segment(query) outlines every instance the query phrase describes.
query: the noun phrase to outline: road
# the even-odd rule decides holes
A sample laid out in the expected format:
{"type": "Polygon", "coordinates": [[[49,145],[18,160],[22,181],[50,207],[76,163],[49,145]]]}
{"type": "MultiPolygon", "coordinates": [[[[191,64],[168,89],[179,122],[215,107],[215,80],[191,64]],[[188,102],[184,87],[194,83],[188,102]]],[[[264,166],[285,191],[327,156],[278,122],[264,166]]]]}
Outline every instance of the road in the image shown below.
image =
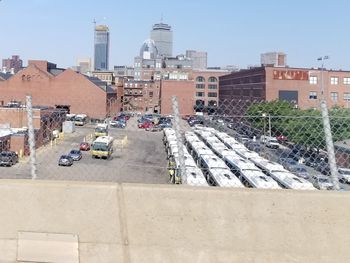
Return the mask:
{"type": "MultiPolygon", "coordinates": [[[[37,178],[48,180],[68,180],[91,181],[125,182],[144,183],[167,183],[167,164],[165,151],[162,142],[162,132],[148,132],[137,128],[136,118],[130,118],[126,129],[110,129],[110,135],[116,138],[112,157],[108,160],[92,158],[90,152],[83,152],[83,157],[80,161],[74,162],[74,165],[70,167],[62,167],[58,166],[59,155],[66,154],[72,149],[78,149],[80,143],[86,138],[89,140],[94,129],[94,125],[87,125],[83,127],[76,127],[76,132],[67,135],[55,145],[48,145],[37,150],[37,178]],[[123,147],[121,141],[127,142],[123,147]]],[[[0,178],[30,178],[30,171],[29,158],[11,167],[0,167],[0,178]]]]}

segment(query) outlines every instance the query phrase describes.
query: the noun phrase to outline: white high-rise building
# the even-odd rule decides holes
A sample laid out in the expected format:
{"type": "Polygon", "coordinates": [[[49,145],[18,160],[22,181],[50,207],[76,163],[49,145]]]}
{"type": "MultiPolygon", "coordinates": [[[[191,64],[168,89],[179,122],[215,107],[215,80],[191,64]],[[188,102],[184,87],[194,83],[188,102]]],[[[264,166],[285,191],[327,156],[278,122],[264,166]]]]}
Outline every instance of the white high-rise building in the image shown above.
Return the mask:
{"type": "Polygon", "coordinates": [[[150,40],[151,38],[154,42],[158,52],[158,55],[165,57],[172,57],[173,43],[173,33],[170,26],[167,24],[160,22],[162,23],[154,24],[150,34],[150,40]]]}

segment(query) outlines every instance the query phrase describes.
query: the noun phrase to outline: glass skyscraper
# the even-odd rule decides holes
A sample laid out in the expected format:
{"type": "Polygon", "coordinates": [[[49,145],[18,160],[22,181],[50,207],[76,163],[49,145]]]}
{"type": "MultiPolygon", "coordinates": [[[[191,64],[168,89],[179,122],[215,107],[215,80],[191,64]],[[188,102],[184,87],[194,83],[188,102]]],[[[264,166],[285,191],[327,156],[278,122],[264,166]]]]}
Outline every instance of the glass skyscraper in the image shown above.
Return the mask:
{"type": "Polygon", "coordinates": [[[150,37],[155,43],[159,55],[166,57],[172,57],[173,41],[173,34],[170,26],[167,24],[160,22],[162,23],[154,24],[151,32],[150,37]]]}
{"type": "Polygon", "coordinates": [[[103,25],[96,25],[95,28],[94,49],[94,70],[108,70],[109,68],[109,29],[107,26],[103,25]]]}

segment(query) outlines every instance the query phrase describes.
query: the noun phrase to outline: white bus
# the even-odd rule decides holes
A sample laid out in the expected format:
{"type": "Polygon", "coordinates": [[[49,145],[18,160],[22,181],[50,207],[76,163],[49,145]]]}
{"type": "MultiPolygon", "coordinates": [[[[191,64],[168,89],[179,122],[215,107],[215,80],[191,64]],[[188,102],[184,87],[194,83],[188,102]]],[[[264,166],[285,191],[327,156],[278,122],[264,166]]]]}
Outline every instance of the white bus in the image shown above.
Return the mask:
{"type": "Polygon", "coordinates": [[[282,165],[272,162],[260,157],[260,158],[251,159],[252,162],[258,167],[266,174],[270,176],[276,181],[283,187],[288,189],[303,190],[315,190],[315,188],[312,184],[312,183],[302,178],[296,176],[288,171],[284,169],[282,165]]]}
{"type": "Polygon", "coordinates": [[[94,135],[95,133],[95,137],[104,136],[108,136],[108,124],[104,123],[100,123],[96,125],[94,135]]]}
{"type": "Polygon", "coordinates": [[[251,162],[238,156],[234,157],[235,156],[226,156],[225,161],[226,165],[230,168],[233,173],[237,175],[245,186],[248,187],[267,189],[281,189],[277,182],[270,177],[265,174],[251,162]]]}
{"type": "Polygon", "coordinates": [[[110,136],[99,136],[98,138],[93,141],[91,149],[92,157],[93,158],[103,158],[107,159],[112,155],[113,151],[113,144],[114,138],[110,136]]]}
{"type": "Polygon", "coordinates": [[[243,188],[244,186],[236,176],[227,168],[211,168],[206,171],[207,176],[208,178],[207,179],[210,185],[222,187],[230,187],[243,188]]]}

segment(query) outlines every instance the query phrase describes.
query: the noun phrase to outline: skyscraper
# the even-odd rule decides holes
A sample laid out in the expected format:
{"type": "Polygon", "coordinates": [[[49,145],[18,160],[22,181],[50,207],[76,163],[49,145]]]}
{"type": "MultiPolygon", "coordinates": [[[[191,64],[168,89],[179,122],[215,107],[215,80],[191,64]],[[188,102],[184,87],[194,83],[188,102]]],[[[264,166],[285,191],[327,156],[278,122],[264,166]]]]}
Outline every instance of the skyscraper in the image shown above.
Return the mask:
{"type": "Polygon", "coordinates": [[[109,66],[109,29],[107,26],[103,25],[99,25],[95,26],[95,32],[94,53],[94,70],[108,70],[109,66]]]}
{"type": "Polygon", "coordinates": [[[166,57],[172,57],[173,41],[173,35],[171,30],[171,26],[167,24],[160,22],[162,23],[154,24],[150,34],[150,38],[155,42],[155,45],[158,51],[158,55],[166,57]]]}

